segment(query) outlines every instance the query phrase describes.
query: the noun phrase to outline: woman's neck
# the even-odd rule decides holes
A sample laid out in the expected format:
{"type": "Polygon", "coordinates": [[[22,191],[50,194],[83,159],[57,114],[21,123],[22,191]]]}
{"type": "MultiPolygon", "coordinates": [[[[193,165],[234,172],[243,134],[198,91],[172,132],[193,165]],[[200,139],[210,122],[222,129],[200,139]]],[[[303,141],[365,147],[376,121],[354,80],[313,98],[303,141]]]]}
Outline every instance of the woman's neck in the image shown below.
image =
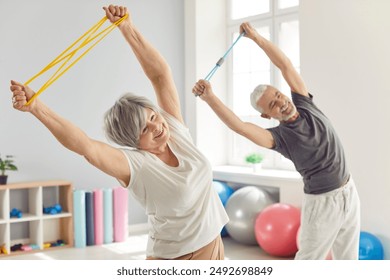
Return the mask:
{"type": "Polygon", "coordinates": [[[178,160],[174,153],[172,151],[168,144],[166,144],[164,149],[158,152],[159,153],[155,153],[151,152],[154,154],[162,161],[166,164],[173,167],[177,167],[179,164],[178,160]]]}

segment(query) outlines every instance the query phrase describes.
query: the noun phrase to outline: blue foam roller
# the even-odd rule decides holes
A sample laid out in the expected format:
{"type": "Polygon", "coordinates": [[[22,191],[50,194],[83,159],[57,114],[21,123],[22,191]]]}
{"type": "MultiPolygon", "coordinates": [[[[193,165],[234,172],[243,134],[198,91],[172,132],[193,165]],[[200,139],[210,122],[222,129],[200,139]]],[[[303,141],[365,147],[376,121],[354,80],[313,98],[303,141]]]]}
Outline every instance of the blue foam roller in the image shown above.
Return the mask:
{"type": "Polygon", "coordinates": [[[104,242],[105,244],[112,243],[113,241],[113,202],[112,189],[104,189],[103,192],[103,216],[104,236],[104,242]]]}
{"type": "Polygon", "coordinates": [[[74,208],[73,218],[74,224],[74,239],[75,247],[77,248],[81,248],[86,247],[86,218],[85,195],[85,191],[83,190],[76,190],[73,192],[74,208]]]}

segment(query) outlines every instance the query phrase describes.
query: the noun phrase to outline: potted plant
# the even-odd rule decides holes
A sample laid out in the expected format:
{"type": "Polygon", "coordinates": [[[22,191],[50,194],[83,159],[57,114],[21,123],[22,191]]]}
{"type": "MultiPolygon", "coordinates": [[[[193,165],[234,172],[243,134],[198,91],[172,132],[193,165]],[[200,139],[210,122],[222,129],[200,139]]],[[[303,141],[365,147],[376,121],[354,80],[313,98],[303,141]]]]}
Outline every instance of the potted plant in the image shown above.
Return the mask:
{"type": "Polygon", "coordinates": [[[260,170],[262,166],[261,167],[261,162],[262,162],[264,158],[262,154],[258,153],[251,153],[245,157],[245,161],[248,163],[252,164],[253,168],[253,171],[256,172],[260,170]]]}
{"type": "Polygon", "coordinates": [[[6,155],[4,160],[0,154],[0,185],[8,184],[7,183],[7,181],[8,175],[6,175],[6,171],[8,170],[10,171],[14,171],[18,170],[16,166],[14,164],[13,156],[11,155],[6,155]]]}

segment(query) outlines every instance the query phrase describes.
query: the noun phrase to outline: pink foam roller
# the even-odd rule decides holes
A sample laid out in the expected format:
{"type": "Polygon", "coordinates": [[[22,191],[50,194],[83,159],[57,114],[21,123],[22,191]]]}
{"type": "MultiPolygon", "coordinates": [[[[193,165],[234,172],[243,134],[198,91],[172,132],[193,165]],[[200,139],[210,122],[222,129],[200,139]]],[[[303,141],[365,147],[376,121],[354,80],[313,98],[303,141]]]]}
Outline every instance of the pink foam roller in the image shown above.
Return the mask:
{"type": "Polygon", "coordinates": [[[114,215],[114,242],[122,242],[126,240],[128,235],[128,190],[122,187],[118,187],[113,189],[113,193],[114,215]]]}
{"type": "Polygon", "coordinates": [[[96,189],[98,190],[94,190],[93,194],[94,204],[94,227],[95,241],[95,245],[99,245],[103,244],[104,235],[103,232],[104,232],[103,227],[103,191],[100,189],[96,189]]]}

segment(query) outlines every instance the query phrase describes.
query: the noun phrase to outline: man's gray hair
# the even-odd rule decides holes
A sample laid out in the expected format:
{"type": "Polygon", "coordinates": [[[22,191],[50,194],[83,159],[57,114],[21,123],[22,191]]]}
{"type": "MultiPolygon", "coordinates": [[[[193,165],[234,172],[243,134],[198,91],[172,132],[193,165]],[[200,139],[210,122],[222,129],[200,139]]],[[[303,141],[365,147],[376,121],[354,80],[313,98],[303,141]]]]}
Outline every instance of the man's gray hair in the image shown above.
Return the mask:
{"type": "Polygon", "coordinates": [[[257,105],[259,99],[261,98],[268,87],[270,85],[261,84],[257,86],[251,94],[250,97],[251,104],[253,108],[261,113],[263,113],[263,108],[262,108],[257,105]]]}
{"type": "Polygon", "coordinates": [[[145,108],[149,108],[155,112],[159,112],[158,108],[148,99],[144,97],[135,95],[131,93],[126,93],[119,99],[116,102],[105,114],[104,119],[104,129],[107,138],[116,144],[127,147],[138,148],[141,133],[146,124],[145,115],[145,108]]]}

